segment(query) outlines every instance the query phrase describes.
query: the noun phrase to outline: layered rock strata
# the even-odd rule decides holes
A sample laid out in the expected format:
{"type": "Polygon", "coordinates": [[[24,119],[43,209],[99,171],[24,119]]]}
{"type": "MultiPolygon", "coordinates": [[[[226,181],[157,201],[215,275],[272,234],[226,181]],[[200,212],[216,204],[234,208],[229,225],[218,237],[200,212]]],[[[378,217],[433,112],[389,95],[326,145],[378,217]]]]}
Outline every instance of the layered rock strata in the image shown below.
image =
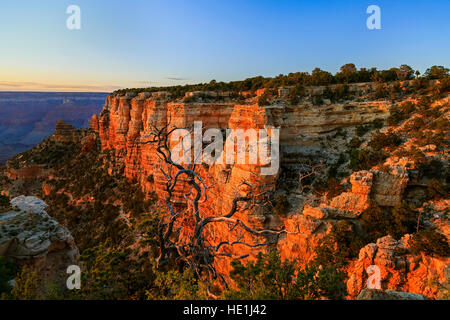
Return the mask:
{"type": "MultiPolygon", "coordinates": [[[[324,154],[322,150],[323,136],[339,130],[351,129],[358,125],[366,124],[378,119],[384,119],[387,115],[387,105],[379,102],[369,103],[356,103],[350,106],[342,104],[319,106],[306,105],[291,106],[283,102],[264,107],[257,104],[237,104],[232,102],[214,103],[192,103],[176,102],[141,94],[140,95],[108,96],[106,103],[100,116],[94,115],[91,121],[91,128],[98,132],[103,149],[110,150],[114,155],[116,167],[122,168],[127,178],[140,184],[145,193],[155,192],[164,200],[166,178],[161,171],[161,162],[157,155],[155,145],[144,143],[154,128],[170,127],[191,128],[195,122],[202,121],[203,131],[212,128],[219,129],[224,132],[228,129],[263,129],[272,127],[280,129],[281,166],[300,167],[302,157],[321,157],[332,161],[336,156],[331,153],[324,154]]],[[[208,185],[213,186],[208,201],[202,204],[202,214],[217,216],[228,212],[234,198],[241,194],[243,181],[251,182],[261,189],[274,190],[276,186],[278,175],[266,176],[261,175],[262,164],[252,165],[244,164],[199,166],[202,178],[208,185]]],[[[260,208],[239,213],[235,216],[252,228],[299,229],[304,233],[312,234],[318,222],[307,222],[303,216],[286,219],[272,214],[271,210],[260,208]]],[[[227,225],[216,224],[207,229],[209,240],[212,244],[222,241],[233,241],[243,236],[240,240],[254,243],[257,239],[245,233],[236,231],[230,232],[227,225]]],[[[182,181],[174,193],[174,202],[183,204],[187,187],[182,181]]],[[[314,246],[304,246],[300,235],[287,237],[295,237],[295,241],[286,241],[291,246],[310,247],[312,252],[314,246]]],[[[229,261],[225,260],[217,264],[218,271],[225,273],[229,271],[229,261]]],[[[234,254],[247,253],[249,248],[235,246],[234,254]]],[[[252,250],[251,257],[257,250],[252,250]]]]}
{"type": "Polygon", "coordinates": [[[0,255],[14,261],[19,264],[23,264],[32,265],[44,274],[48,273],[50,275],[62,270],[66,270],[68,266],[75,264],[79,254],[78,249],[68,229],[62,226],[48,215],[45,210],[47,206],[43,201],[35,197],[28,196],[20,196],[11,200],[12,210],[0,214],[0,255]]]}

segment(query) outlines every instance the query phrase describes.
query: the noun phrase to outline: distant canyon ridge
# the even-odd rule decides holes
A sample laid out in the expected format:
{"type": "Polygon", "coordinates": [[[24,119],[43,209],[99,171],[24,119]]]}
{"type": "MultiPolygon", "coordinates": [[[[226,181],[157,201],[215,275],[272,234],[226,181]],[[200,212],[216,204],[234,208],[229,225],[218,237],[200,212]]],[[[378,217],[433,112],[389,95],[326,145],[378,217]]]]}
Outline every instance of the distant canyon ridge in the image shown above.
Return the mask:
{"type": "Polygon", "coordinates": [[[17,154],[29,149],[43,140],[52,134],[56,124],[59,119],[63,120],[77,128],[88,127],[91,115],[99,113],[108,93],[58,93],[36,92],[0,92],[0,165],[2,165],[10,158],[17,154]]]}

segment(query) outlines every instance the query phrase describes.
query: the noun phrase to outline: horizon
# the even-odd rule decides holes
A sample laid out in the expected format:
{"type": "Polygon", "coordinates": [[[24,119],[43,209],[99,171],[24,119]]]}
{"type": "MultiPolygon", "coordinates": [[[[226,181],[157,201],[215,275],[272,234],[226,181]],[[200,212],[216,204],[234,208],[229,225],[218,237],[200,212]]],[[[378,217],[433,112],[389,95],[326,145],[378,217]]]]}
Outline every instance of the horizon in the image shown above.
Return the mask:
{"type": "MultiPolygon", "coordinates": [[[[146,89],[159,88],[172,87],[192,85],[199,85],[206,84],[216,79],[211,79],[203,82],[189,83],[168,85],[154,86],[121,87],[110,91],[70,91],[44,90],[38,91],[31,89],[28,90],[24,89],[13,90],[9,89],[10,90],[1,89],[1,80],[0,83],[0,93],[46,93],[73,94],[77,93],[84,94],[89,93],[96,94],[111,94],[115,91],[119,90],[134,89],[146,89]]],[[[270,79],[280,75],[286,76],[291,73],[297,73],[297,72],[310,74],[313,72],[307,71],[295,71],[284,74],[278,74],[275,76],[266,76],[268,77],[261,76],[266,79],[270,79]]],[[[243,81],[247,79],[256,78],[262,75],[255,75],[245,79],[239,79],[227,81],[223,81],[224,83],[228,83],[236,81],[243,81]]],[[[414,66],[409,66],[415,71],[419,71],[422,77],[427,69],[437,65],[431,65],[422,71],[414,68],[414,66]]],[[[383,70],[376,67],[360,67],[356,66],[357,70],[365,69],[370,70],[373,68],[377,69],[379,72],[383,70]]],[[[386,69],[387,70],[398,67],[400,66],[393,66],[386,69]]],[[[327,70],[325,70],[319,67],[316,67],[323,71],[330,72],[327,70]]],[[[333,76],[340,72],[336,71],[335,73],[331,73],[333,76]]],[[[445,64],[443,67],[446,68],[445,64]]]]}
{"type": "Polygon", "coordinates": [[[425,3],[418,1],[376,1],[381,10],[381,30],[369,30],[366,25],[368,2],[346,3],[335,1],[319,1],[312,3],[293,1],[229,1],[225,3],[210,2],[201,0],[189,3],[177,0],[171,2],[134,0],[127,3],[90,2],[85,0],[71,1],[50,1],[44,4],[30,1],[25,5],[11,0],[4,0],[0,19],[6,46],[0,53],[0,92],[111,92],[119,89],[170,86],[204,83],[214,79],[219,82],[230,82],[258,76],[271,77],[292,72],[311,72],[316,66],[335,74],[345,63],[354,63],[358,69],[375,67],[379,70],[406,64],[423,73],[431,65],[450,66],[450,44],[445,35],[450,32],[450,24],[446,16],[450,8],[448,0],[425,3]],[[71,4],[80,7],[81,30],[68,30],[66,23],[70,15],[66,11],[71,4]]]}
{"type": "Polygon", "coordinates": [[[0,90],[0,93],[49,93],[68,94],[78,94],[76,93],[85,94],[90,94],[88,93],[97,94],[109,94],[112,92],[104,91],[37,91],[19,90],[15,91],[11,90],[0,90]]]}

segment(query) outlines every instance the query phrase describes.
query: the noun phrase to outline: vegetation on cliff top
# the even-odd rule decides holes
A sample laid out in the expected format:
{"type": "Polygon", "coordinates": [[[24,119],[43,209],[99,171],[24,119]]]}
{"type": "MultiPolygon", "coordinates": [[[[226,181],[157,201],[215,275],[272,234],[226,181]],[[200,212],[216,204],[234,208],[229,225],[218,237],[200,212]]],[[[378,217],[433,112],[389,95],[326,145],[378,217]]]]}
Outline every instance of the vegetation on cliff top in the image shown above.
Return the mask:
{"type": "MultiPolygon", "coordinates": [[[[442,66],[433,66],[426,70],[425,74],[419,78],[420,73],[413,70],[409,65],[402,65],[397,68],[393,68],[386,70],[377,70],[377,68],[362,68],[358,70],[352,62],[341,67],[340,71],[333,75],[329,72],[316,68],[311,73],[303,72],[290,73],[287,75],[280,75],[274,78],[258,76],[240,81],[222,82],[217,82],[215,79],[208,83],[192,84],[180,86],[155,87],[143,88],[132,88],[117,90],[112,93],[114,95],[122,95],[129,92],[137,93],[144,92],[153,92],[166,91],[170,93],[172,98],[174,99],[183,97],[186,92],[197,91],[214,91],[233,92],[238,93],[244,91],[255,91],[259,89],[266,88],[293,87],[298,94],[305,86],[325,86],[335,84],[342,84],[368,82],[378,82],[382,83],[396,81],[412,80],[417,76],[418,79],[426,79],[431,80],[448,78],[449,74],[449,69],[442,66]]],[[[380,91],[381,95],[385,94],[380,91]]]]}

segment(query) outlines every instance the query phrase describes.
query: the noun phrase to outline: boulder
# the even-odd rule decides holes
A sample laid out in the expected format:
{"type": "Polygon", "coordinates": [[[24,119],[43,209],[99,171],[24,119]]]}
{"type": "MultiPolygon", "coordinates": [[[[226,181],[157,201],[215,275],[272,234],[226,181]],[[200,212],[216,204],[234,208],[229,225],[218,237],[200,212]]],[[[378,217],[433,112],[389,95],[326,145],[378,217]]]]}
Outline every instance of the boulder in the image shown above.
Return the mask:
{"type": "Polygon", "coordinates": [[[303,210],[303,214],[304,216],[313,218],[319,220],[325,219],[328,217],[328,213],[325,208],[316,208],[306,205],[303,210]]]}
{"type": "Polygon", "coordinates": [[[45,210],[47,206],[45,202],[35,197],[29,196],[20,196],[11,200],[11,206],[15,209],[0,214],[0,255],[20,263],[29,263],[34,265],[39,268],[45,268],[54,270],[62,268],[67,268],[67,266],[75,263],[78,257],[79,253],[73,238],[68,229],[62,226],[48,215],[45,210]]]}
{"type": "Polygon", "coordinates": [[[428,300],[424,295],[407,292],[403,292],[391,290],[382,291],[384,290],[367,289],[367,288],[361,291],[356,300],[428,300]]]}

